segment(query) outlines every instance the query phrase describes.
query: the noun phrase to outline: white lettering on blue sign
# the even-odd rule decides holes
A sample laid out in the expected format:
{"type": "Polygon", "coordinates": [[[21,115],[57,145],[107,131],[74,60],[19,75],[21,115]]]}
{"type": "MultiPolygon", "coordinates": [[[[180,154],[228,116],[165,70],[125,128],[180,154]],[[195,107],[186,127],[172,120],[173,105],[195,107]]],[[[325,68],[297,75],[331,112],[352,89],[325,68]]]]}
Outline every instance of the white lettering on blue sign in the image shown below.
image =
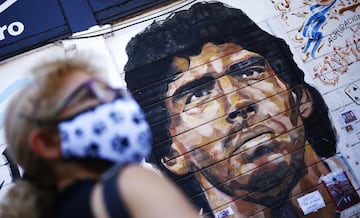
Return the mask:
{"type": "Polygon", "coordinates": [[[17,1],[18,0],[6,0],[6,1],[0,4],[0,13],[4,11],[17,1]]]}
{"type": "MultiPolygon", "coordinates": [[[[6,25],[0,26],[0,41],[4,40],[6,37],[5,33],[7,33],[11,36],[17,36],[24,32],[24,28],[25,30],[24,24],[18,21],[16,21],[11,23],[8,25],[6,25]]],[[[1,13],[7,9],[17,1],[18,0],[7,0],[0,4],[0,13],[1,13]]]]}
{"type": "Polygon", "coordinates": [[[6,32],[11,36],[17,36],[24,32],[24,28],[25,30],[24,24],[18,21],[14,21],[16,22],[13,22],[7,26],[8,25],[4,25],[0,27],[0,41],[4,40],[6,38],[5,34],[6,32]]]}

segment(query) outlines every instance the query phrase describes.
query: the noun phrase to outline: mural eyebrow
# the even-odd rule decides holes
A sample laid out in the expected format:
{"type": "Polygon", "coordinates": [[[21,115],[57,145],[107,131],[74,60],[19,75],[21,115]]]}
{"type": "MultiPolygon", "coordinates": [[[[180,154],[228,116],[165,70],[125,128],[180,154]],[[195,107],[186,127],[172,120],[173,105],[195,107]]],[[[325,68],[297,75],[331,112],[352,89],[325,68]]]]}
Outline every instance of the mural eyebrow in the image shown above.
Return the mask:
{"type": "Polygon", "coordinates": [[[215,79],[214,77],[210,75],[207,75],[205,76],[190,82],[181,86],[175,91],[173,95],[172,102],[175,103],[184,96],[193,91],[193,89],[198,87],[203,86],[206,84],[208,84],[209,85],[205,87],[213,86],[214,82],[215,84],[215,79]]]}
{"type": "Polygon", "coordinates": [[[238,62],[231,65],[225,72],[225,74],[230,74],[235,73],[235,72],[246,68],[252,66],[261,66],[265,67],[265,58],[261,56],[253,56],[249,58],[249,59],[238,62]]]}

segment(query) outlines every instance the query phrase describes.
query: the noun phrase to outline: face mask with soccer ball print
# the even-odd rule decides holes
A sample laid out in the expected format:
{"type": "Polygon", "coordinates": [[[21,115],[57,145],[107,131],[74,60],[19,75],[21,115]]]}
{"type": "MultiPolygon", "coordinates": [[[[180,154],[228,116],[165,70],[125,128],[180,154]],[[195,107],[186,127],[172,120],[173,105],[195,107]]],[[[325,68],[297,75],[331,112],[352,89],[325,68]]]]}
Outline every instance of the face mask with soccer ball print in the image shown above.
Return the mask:
{"type": "Polygon", "coordinates": [[[60,133],[61,145],[62,154],[65,159],[76,158],[93,158],[105,160],[113,162],[117,164],[123,164],[140,162],[150,154],[152,137],[150,129],[146,121],[143,113],[138,104],[132,99],[128,97],[118,98],[111,102],[104,103],[76,115],[72,118],[63,121],[58,124],[58,128],[60,133]]]}

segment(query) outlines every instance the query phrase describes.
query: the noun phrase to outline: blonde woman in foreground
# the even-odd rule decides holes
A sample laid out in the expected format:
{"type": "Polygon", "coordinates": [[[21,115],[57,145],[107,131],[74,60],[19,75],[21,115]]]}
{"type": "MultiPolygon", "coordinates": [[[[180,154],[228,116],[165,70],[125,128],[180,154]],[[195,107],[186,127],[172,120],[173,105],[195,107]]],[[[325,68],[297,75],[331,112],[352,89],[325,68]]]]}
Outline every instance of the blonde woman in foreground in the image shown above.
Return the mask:
{"type": "Polygon", "coordinates": [[[101,72],[92,65],[88,59],[71,57],[55,60],[41,64],[33,72],[33,81],[21,90],[12,100],[7,110],[5,125],[6,136],[10,153],[24,171],[24,177],[16,181],[3,200],[0,209],[0,217],[12,218],[17,217],[35,218],[66,217],[144,217],[149,218],[170,217],[189,218],[198,216],[195,210],[182,194],[167,178],[141,166],[140,162],[151,152],[151,135],[149,127],[139,106],[125,90],[111,88],[100,76],[101,72]]]}

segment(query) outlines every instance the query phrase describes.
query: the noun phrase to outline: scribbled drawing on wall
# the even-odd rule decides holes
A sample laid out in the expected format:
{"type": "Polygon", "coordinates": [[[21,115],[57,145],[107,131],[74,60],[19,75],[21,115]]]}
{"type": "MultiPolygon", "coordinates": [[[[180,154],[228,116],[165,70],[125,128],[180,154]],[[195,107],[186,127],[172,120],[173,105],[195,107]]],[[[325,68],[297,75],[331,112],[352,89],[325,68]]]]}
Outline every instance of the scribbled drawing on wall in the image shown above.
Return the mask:
{"type": "Polygon", "coordinates": [[[282,19],[286,22],[288,18],[288,16],[286,14],[291,11],[291,9],[290,4],[291,6],[291,1],[289,0],[271,0],[274,5],[275,9],[280,12],[281,18],[282,19]]]}
{"type": "Polygon", "coordinates": [[[127,86],[144,109],[154,135],[154,144],[151,162],[156,164],[174,180],[203,212],[211,217],[216,215],[231,214],[235,217],[249,216],[264,217],[297,217],[303,215],[295,198],[313,190],[320,190],[327,206],[316,213],[324,217],[335,216],[335,207],[331,202],[329,196],[319,183],[320,176],[328,173],[329,169],[320,159],[329,162],[331,166],[338,166],[332,158],[336,151],[336,139],[324,100],[318,91],[304,81],[304,74],[294,61],[290,49],[283,40],[275,37],[262,30],[239,9],[227,7],[220,3],[211,3],[201,2],[193,5],[189,10],[179,11],[160,22],[154,22],[143,31],[131,39],[126,49],[129,58],[124,70],[127,86]]]}
{"type": "Polygon", "coordinates": [[[354,14],[351,16],[345,16],[345,19],[342,20],[341,23],[336,26],[333,26],[334,29],[331,31],[327,37],[327,46],[330,47],[334,44],[336,43],[336,41],[344,37],[348,31],[349,28],[352,32],[354,40],[355,39],[357,39],[359,34],[357,29],[359,28],[359,24],[357,24],[360,19],[360,15],[358,14],[354,14]]]}
{"type": "Polygon", "coordinates": [[[291,28],[287,31],[292,31],[292,28],[298,29],[296,33],[291,39],[297,44],[302,46],[301,51],[307,57],[303,60],[306,61],[310,58],[314,59],[316,55],[324,47],[324,38],[327,34],[327,28],[332,25],[334,20],[339,20],[339,16],[347,10],[354,10],[353,5],[349,6],[349,2],[344,3],[344,0],[303,0],[301,4],[298,2],[281,0],[283,1],[279,1],[271,0],[279,14],[281,19],[285,21],[287,28],[291,28]],[[338,13],[340,9],[341,13],[338,13]]]}
{"type": "Polygon", "coordinates": [[[307,41],[305,46],[303,50],[304,53],[307,53],[309,49],[310,51],[310,56],[315,59],[315,53],[320,46],[321,41],[322,43],[323,34],[321,30],[326,23],[327,19],[327,15],[334,5],[336,1],[337,0],[333,0],[323,1],[317,0],[314,4],[310,6],[309,11],[310,9],[310,15],[307,20],[306,20],[302,30],[302,36],[307,38],[307,41]]]}
{"type": "MultiPolygon", "coordinates": [[[[356,10],[360,4],[355,0],[322,0],[324,1],[315,0],[313,1],[303,2],[303,6],[295,5],[297,6],[296,10],[290,11],[287,16],[291,16],[291,24],[287,30],[290,37],[295,44],[300,50],[303,62],[308,62],[329,53],[328,48],[332,48],[334,44],[339,44],[337,41],[347,37],[350,28],[353,28],[360,19],[360,14],[356,13],[356,10]],[[314,8],[322,8],[322,10],[315,12],[314,8]],[[324,8],[328,11],[325,13],[324,8]]],[[[291,1],[290,4],[294,4],[291,1]]],[[[292,8],[294,5],[290,5],[292,8]]]]}
{"type": "MultiPolygon", "coordinates": [[[[327,72],[328,68],[327,66],[320,63],[318,65],[313,68],[314,72],[314,78],[318,78],[323,84],[327,84],[334,85],[338,82],[339,78],[339,76],[336,72],[328,73],[324,73],[327,72]]],[[[329,57],[324,57],[324,63],[328,63],[330,61],[327,61],[329,57]]]]}
{"type": "Polygon", "coordinates": [[[340,2],[339,6],[343,7],[340,9],[339,10],[339,14],[341,15],[345,12],[350,10],[351,11],[355,12],[358,6],[360,6],[360,2],[359,4],[358,0],[340,0],[340,2]]]}
{"type": "Polygon", "coordinates": [[[341,75],[347,73],[350,66],[360,60],[359,35],[360,24],[349,28],[353,34],[352,35],[353,39],[345,39],[345,46],[335,45],[332,46],[333,52],[322,57],[322,61],[313,67],[314,77],[320,80],[322,84],[327,85],[331,85],[335,86],[339,81],[341,75]]]}

